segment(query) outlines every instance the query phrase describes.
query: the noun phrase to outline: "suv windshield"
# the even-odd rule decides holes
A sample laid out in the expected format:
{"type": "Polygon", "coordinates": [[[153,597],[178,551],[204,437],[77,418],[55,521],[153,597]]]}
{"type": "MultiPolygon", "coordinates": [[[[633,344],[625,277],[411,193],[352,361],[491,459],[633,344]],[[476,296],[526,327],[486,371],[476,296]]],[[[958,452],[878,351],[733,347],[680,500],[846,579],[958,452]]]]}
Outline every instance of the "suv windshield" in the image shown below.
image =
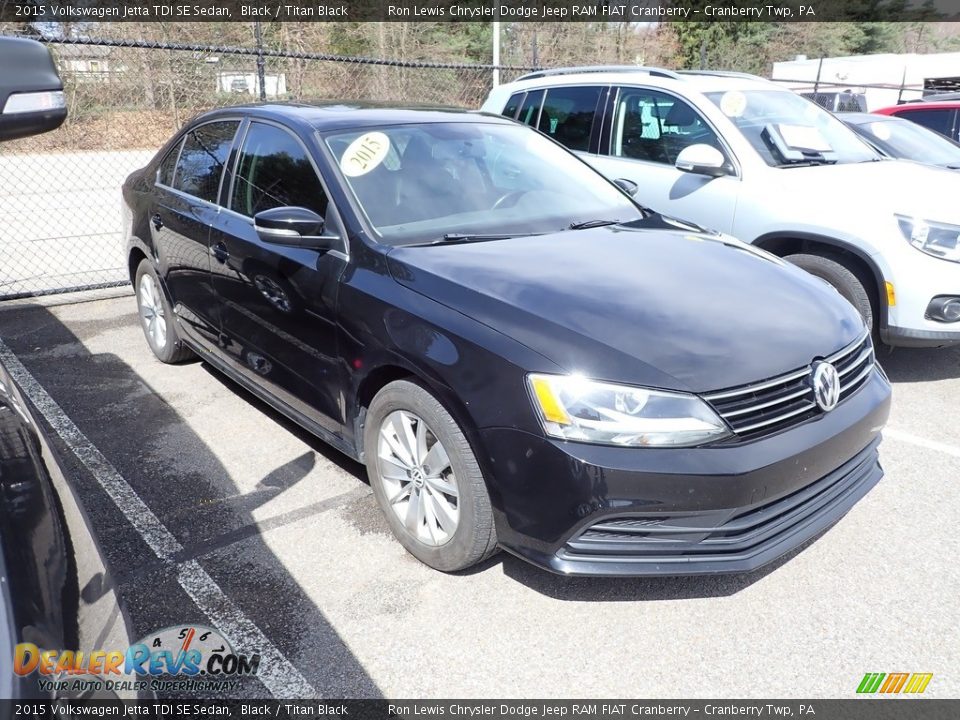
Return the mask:
{"type": "Polygon", "coordinates": [[[728,117],[761,156],[767,164],[776,167],[828,163],[854,163],[874,160],[880,157],[847,126],[815,103],[789,91],[775,90],[736,90],[725,92],[707,93],[707,97],[728,117]]]}
{"type": "Polygon", "coordinates": [[[592,222],[630,222],[643,218],[642,212],[623,192],[570,153],[533,130],[522,126],[477,122],[456,122],[388,126],[328,134],[321,137],[333,154],[342,175],[363,212],[384,243],[400,245],[463,237],[517,236],[553,232],[592,222]]]}

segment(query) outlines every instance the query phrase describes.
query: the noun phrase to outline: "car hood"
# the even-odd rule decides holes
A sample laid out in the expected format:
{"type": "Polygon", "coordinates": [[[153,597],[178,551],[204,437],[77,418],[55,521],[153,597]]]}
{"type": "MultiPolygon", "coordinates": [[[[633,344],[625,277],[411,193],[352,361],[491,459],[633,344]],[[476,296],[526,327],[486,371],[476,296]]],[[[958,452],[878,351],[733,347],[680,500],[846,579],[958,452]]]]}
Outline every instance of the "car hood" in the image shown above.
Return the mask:
{"type": "Polygon", "coordinates": [[[787,168],[777,170],[779,182],[768,188],[771,193],[795,202],[796,193],[802,193],[802,197],[815,198],[818,204],[823,201],[832,202],[853,220],[858,220],[862,212],[877,214],[879,208],[894,213],[960,224],[960,206],[955,202],[960,192],[960,174],[952,170],[903,159],[887,159],[874,162],[787,168]]]}
{"type": "Polygon", "coordinates": [[[801,367],[854,341],[864,328],[858,313],[826,283],[743,243],[719,236],[682,232],[607,227],[468,244],[394,248],[387,257],[390,269],[397,282],[493,328],[532,349],[565,370],[599,379],[702,392],[754,382],[801,367]]]}

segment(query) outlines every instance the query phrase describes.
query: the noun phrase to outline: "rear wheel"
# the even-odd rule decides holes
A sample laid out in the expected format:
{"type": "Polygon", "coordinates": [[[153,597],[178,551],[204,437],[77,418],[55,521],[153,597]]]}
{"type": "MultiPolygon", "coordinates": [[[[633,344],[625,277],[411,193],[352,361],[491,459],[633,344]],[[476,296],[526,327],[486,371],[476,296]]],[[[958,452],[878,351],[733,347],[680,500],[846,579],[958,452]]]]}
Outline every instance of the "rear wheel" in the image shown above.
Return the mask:
{"type": "Polygon", "coordinates": [[[496,549],[496,537],[490,503],[481,471],[471,448],[458,424],[439,402],[423,388],[409,381],[396,381],[384,387],[372,400],[366,419],[364,441],[367,470],[375,496],[394,534],[404,547],[419,560],[436,569],[449,572],[467,568],[492,555],[496,549]]]}
{"type": "Polygon", "coordinates": [[[867,288],[872,288],[872,283],[865,277],[860,269],[848,267],[840,258],[808,254],[795,254],[784,257],[785,260],[826,281],[831,285],[849,302],[856,308],[863,318],[865,323],[871,330],[876,340],[878,334],[876,304],[867,288]]]}
{"type": "Polygon", "coordinates": [[[160,285],[158,278],[149,260],[144,259],[138,267],[135,277],[135,289],[141,326],[149,346],[154,354],[160,361],[171,364],[182,362],[193,357],[193,352],[182,343],[177,330],[174,315],[160,285]]]}

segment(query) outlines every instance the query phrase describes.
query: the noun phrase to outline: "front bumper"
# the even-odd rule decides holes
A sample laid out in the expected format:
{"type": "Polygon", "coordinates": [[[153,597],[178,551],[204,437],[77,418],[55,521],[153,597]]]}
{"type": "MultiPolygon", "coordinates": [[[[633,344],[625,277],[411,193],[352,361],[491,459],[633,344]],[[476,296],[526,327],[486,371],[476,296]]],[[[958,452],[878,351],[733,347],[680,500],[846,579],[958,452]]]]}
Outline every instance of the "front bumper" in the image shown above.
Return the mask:
{"type": "Polygon", "coordinates": [[[623,448],[556,441],[511,429],[492,429],[481,432],[492,470],[491,493],[496,512],[498,537],[503,548],[549,571],[567,575],[678,575],[746,572],[773,561],[834,524],[883,476],[876,450],[889,412],[890,387],[882,373],[874,371],[866,383],[832,411],[763,439],[699,448],[623,448]]]}
{"type": "Polygon", "coordinates": [[[890,346],[920,348],[930,348],[950,346],[960,344],[960,323],[954,323],[955,329],[951,331],[947,329],[951,325],[941,324],[944,329],[940,330],[919,330],[892,326],[880,329],[881,341],[890,346]]]}
{"type": "Polygon", "coordinates": [[[932,299],[939,296],[960,296],[960,264],[932,257],[907,246],[894,257],[890,257],[890,267],[884,270],[885,278],[893,283],[896,295],[896,304],[888,307],[885,326],[880,328],[880,339],[888,345],[903,347],[937,347],[960,343],[960,322],[946,322],[928,317],[928,308],[932,299]]]}

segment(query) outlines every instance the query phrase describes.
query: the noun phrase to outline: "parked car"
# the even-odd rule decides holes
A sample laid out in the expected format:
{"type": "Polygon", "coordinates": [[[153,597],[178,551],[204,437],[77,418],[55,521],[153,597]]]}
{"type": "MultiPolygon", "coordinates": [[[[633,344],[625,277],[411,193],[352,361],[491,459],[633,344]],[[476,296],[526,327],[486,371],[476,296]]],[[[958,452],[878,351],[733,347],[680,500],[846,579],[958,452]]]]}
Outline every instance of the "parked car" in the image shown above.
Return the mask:
{"type": "Polygon", "coordinates": [[[898,117],[911,121],[938,133],[954,141],[960,141],[960,120],[958,120],[958,111],[960,111],[960,101],[925,101],[910,103],[879,109],[872,112],[880,114],[898,117]]]}
{"type": "MultiPolygon", "coordinates": [[[[56,653],[89,653],[97,649],[127,649],[131,639],[113,580],[68,471],[54,452],[40,420],[0,357],[0,674],[3,700],[50,700],[63,698],[137,696],[125,691],[74,691],[73,680],[86,681],[95,678],[78,670],[63,687],[48,691],[40,687],[37,673],[15,672],[16,648],[22,644],[56,653]]],[[[36,41],[0,36],[0,66],[16,71],[0,75],[0,141],[21,138],[57,128],[66,116],[61,83],[49,51],[36,41]]],[[[25,713],[42,712],[31,705],[17,705],[25,713]]],[[[7,703],[11,716],[22,711],[7,703]]]]}
{"type": "Polygon", "coordinates": [[[748,245],[658,216],[554,142],[505,118],[452,111],[333,106],[264,105],[215,110],[192,121],[124,184],[129,269],[147,342],[161,362],[198,356],[319,437],[366,465],[373,491],[394,534],[407,550],[428,565],[447,572],[470,567],[502,547],[542,567],[564,574],[670,575],[751,570],[789,551],[836,521],[882,477],[876,450],[889,408],[890,390],[861,317],[825,283],[748,245]]]}
{"type": "Polygon", "coordinates": [[[885,159],[831,114],[814,103],[763,79],[732,73],[697,71],[676,72],[653,68],[576,68],[540,71],[493,90],[482,107],[537,128],[579,154],[608,177],[629,179],[641,187],[636,198],[654,209],[733,235],[786,259],[829,282],[857,308],[879,338],[890,345],[936,346],[960,342],[960,208],[954,200],[960,193],[960,178],[933,168],[885,159]]]}
{"type": "Polygon", "coordinates": [[[953,170],[960,170],[960,144],[920,125],[895,116],[878,115],[871,113],[839,113],[838,117],[876,150],[888,157],[909,160],[953,170]]]}

